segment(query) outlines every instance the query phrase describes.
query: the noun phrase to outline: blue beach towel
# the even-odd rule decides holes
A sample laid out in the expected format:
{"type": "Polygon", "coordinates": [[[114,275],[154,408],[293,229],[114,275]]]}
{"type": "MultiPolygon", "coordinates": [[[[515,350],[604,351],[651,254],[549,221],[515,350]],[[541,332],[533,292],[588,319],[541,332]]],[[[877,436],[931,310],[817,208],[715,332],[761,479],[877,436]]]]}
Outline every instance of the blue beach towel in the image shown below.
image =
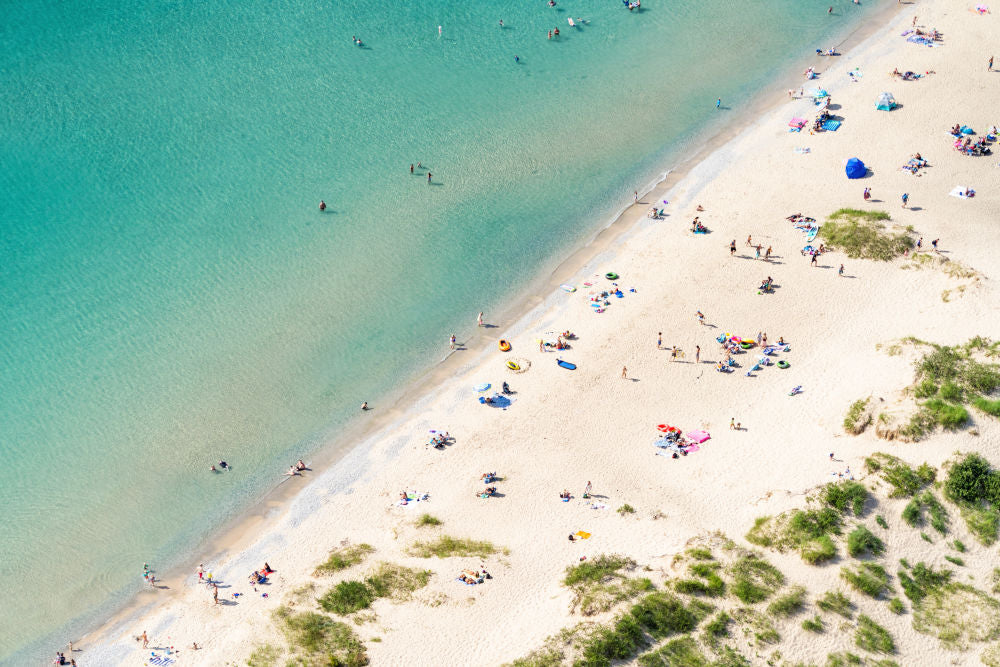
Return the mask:
{"type": "Polygon", "coordinates": [[[832,119],[828,119],[823,123],[821,127],[825,130],[830,131],[835,131],[841,126],[842,122],[839,120],[832,119]]]}

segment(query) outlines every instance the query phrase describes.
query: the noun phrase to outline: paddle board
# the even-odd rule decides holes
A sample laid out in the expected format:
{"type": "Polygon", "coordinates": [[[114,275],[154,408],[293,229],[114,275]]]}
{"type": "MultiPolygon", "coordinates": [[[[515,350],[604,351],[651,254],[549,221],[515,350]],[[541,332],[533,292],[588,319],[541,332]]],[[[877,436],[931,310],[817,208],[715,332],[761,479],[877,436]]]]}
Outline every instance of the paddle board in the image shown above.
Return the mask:
{"type": "Polygon", "coordinates": [[[570,293],[575,292],[577,288],[574,286],[567,284],[562,284],[560,287],[565,291],[570,293]]]}
{"type": "Polygon", "coordinates": [[[557,358],[557,365],[569,370],[574,370],[578,367],[576,365],[562,360],[557,358]]]}

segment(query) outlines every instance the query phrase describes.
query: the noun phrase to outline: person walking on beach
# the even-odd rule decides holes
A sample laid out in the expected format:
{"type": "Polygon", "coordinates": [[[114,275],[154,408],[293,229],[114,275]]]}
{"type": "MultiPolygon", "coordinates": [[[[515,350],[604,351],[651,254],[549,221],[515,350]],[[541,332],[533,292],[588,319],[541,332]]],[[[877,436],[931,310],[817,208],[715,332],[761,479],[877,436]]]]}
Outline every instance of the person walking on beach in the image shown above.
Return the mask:
{"type": "Polygon", "coordinates": [[[865,202],[869,201],[871,197],[870,191],[870,187],[866,187],[865,189],[864,187],[863,198],[865,202]]]}
{"type": "Polygon", "coordinates": [[[812,253],[811,265],[816,266],[818,266],[818,253],[812,253]]]}
{"type": "Polygon", "coordinates": [[[901,198],[902,200],[902,206],[903,208],[907,208],[908,201],[909,197],[908,193],[904,193],[901,198]]]}
{"type": "Polygon", "coordinates": [[[700,363],[700,346],[696,346],[696,363],[700,363]]]}
{"type": "Polygon", "coordinates": [[[705,320],[704,322],[705,317],[703,313],[699,310],[697,311],[696,312],[696,316],[700,324],[705,325],[705,320]]]}
{"type": "Polygon", "coordinates": [[[995,57],[991,56],[988,62],[988,71],[992,71],[994,63],[994,58],[995,57]]]}
{"type": "Polygon", "coordinates": [[[842,263],[839,267],[838,272],[838,276],[843,277],[844,273],[844,266],[842,263]]]}
{"type": "Polygon", "coordinates": [[[736,248],[735,239],[733,239],[730,245],[730,252],[731,256],[735,256],[736,248]]]}
{"type": "Polygon", "coordinates": [[[148,644],[149,640],[147,634],[148,633],[144,630],[141,636],[141,637],[143,644],[143,649],[148,648],[148,644]]]}
{"type": "Polygon", "coordinates": [[[627,379],[627,367],[623,366],[621,377],[624,379],[627,379]]]}
{"type": "Polygon", "coordinates": [[[430,184],[431,182],[432,176],[431,172],[428,171],[427,176],[427,183],[430,184]]]}
{"type": "Polygon", "coordinates": [[[735,422],[735,417],[731,418],[730,424],[729,426],[730,430],[734,430],[736,429],[735,422]]]}
{"type": "Polygon", "coordinates": [[[637,203],[638,203],[638,195],[637,191],[634,191],[634,202],[637,203]]]}
{"type": "Polygon", "coordinates": [[[765,261],[769,261],[770,257],[772,253],[772,248],[770,245],[766,251],[765,257],[765,261]]]}
{"type": "Polygon", "coordinates": [[[718,110],[721,108],[721,98],[718,98],[716,102],[715,108],[718,110]]]}
{"type": "Polygon", "coordinates": [[[657,349],[662,349],[662,332],[658,332],[657,345],[657,349]]]}
{"type": "Polygon", "coordinates": [[[746,243],[747,246],[752,246],[752,235],[748,235],[746,243]]]}
{"type": "Polygon", "coordinates": [[[456,346],[456,341],[457,339],[455,334],[452,334],[449,339],[450,349],[454,350],[456,346]]]}
{"type": "Polygon", "coordinates": [[[755,255],[755,259],[759,260],[761,255],[761,251],[762,245],[758,244],[755,249],[756,253],[755,255]]]}
{"type": "Polygon", "coordinates": [[[199,584],[204,582],[204,573],[203,564],[200,563],[197,569],[198,581],[199,584]]]}
{"type": "Polygon", "coordinates": [[[936,239],[932,241],[932,246],[936,253],[938,250],[938,245],[939,239],[936,239]]]}
{"type": "Polygon", "coordinates": [[[218,604],[218,585],[213,583],[213,596],[214,604],[218,604]]]}
{"type": "Polygon", "coordinates": [[[484,322],[483,320],[484,316],[484,312],[479,312],[477,319],[477,325],[480,327],[484,326],[484,322]]]}

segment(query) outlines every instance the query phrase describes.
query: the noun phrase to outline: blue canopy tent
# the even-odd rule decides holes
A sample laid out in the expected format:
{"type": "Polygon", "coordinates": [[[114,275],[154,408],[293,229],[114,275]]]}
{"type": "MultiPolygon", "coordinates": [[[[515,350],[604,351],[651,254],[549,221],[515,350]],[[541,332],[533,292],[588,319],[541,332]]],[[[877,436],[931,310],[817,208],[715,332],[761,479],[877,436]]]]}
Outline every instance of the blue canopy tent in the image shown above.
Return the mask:
{"type": "Polygon", "coordinates": [[[858,179],[864,177],[867,173],[867,168],[861,160],[855,157],[848,159],[846,166],[846,174],[849,179],[858,179]]]}

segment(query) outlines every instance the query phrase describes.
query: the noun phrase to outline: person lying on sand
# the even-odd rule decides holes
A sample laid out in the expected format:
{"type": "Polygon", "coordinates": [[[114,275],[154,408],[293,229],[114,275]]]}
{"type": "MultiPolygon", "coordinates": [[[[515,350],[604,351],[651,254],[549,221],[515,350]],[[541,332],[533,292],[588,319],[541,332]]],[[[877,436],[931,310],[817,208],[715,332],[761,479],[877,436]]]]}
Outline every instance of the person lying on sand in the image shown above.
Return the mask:
{"type": "Polygon", "coordinates": [[[293,465],[286,471],[285,475],[288,476],[295,476],[300,474],[298,470],[295,469],[297,468],[293,465]]]}

